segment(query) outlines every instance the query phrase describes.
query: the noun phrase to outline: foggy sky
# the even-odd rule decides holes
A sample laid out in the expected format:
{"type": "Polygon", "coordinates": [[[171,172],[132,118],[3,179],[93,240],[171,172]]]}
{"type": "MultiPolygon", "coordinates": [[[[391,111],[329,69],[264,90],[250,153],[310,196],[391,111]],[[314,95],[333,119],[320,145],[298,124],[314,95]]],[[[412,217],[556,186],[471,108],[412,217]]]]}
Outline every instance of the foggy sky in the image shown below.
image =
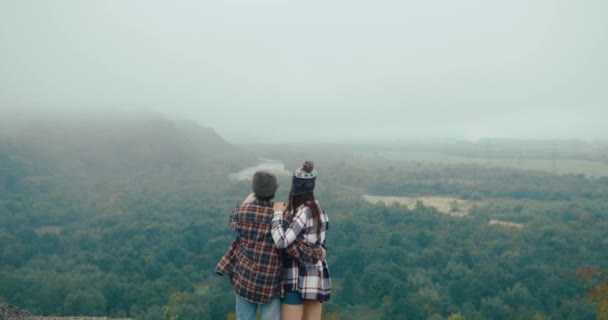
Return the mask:
{"type": "Polygon", "coordinates": [[[187,117],[216,130],[231,142],[281,142],[297,140],[404,139],[447,137],[467,139],[490,137],[608,139],[608,87],[608,0],[461,0],[433,0],[423,1],[389,0],[368,1],[354,0],[200,0],[164,1],[144,0],[1,0],[0,5],[0,110],[11,113],[17,110],[62,112],[78,110],[123,110],[152,111],[187,117]]]}

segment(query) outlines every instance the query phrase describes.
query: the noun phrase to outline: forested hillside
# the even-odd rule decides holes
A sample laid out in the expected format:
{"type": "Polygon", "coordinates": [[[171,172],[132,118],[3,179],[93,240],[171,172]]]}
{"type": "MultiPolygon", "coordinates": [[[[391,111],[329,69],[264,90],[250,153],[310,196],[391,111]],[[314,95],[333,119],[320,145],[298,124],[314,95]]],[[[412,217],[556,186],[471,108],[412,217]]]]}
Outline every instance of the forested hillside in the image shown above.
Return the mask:
{"type": "MultiPolygon", "coordinates": [[[[445,165],[358,156],[346,148],[307,146],[299,148],[237,147],[229,144],[211,130],[192,124],[151,116],[143,119],[97,120],[36,123],[4,134],[0,139],[0,300],[29,310],[33,314],[81,315],[158,319],[222,319],[233,317],[234,299],[227,279],[214,275],[213,268],[234,237],[227,222],[230,211],[249,191],[248,182],[230,181],[227,175],[254,164],[258,155],[284,161],[290,171],[305,159],[314,160],[319,171],[316,195],[330,216],[328,259],[334,283],[333,299],[325,308],[327,319],[591,319],[601,315],[606,299],[601,284],[608,269],[608,178],[570,174],[566,175],[464,164],[445,165]],[[453,217],[420,200],[414,206],[366,203],[363,194],[410,197],[435,196],[450,197],[467,203],[466,216],[453,217]],[[493,220],[508,221],[522,227],[489,223],[493,220]]],[[[285,199],[289,178],[281,177],[278,199],[285,199]]]]}

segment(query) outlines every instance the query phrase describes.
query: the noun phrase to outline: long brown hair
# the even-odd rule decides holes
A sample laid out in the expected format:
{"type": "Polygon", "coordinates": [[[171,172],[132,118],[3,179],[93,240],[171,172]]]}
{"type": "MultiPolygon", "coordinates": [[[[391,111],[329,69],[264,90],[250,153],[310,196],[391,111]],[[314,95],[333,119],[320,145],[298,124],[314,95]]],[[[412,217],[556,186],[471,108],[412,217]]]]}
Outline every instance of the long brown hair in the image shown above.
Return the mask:
{"type": "Polygon", "coordinates": [[[322,223],[321,225],[321,220],[319,207],[315,201],[314,195],[312,192],[299,195],[295,196],[290,192],[288,204],[285,212],[291,212],[296,209],[303,205],[304,205],[310,209],[313,218],[316,224],[316,230],[317,238],[320,234],[321,230],[322,223]]]}

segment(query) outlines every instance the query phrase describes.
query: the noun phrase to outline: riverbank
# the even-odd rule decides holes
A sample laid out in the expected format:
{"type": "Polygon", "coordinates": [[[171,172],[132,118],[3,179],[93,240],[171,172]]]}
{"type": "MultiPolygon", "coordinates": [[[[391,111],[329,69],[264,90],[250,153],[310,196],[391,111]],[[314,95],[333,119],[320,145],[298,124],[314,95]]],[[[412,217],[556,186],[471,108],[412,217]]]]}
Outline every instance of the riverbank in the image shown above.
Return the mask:
{"type": "Polygon", "coordinates": [[[258,165],[248,167],[236,173],[229,174],[228,178],[233,181],[242,181],[251,180],[255,172],[262,170],[270,172],[278,176],[288,176],[292,174],[285,169],[285,165],[282,161],[278,160],[269,159],[263,158],[258,158],[258,165]]]}

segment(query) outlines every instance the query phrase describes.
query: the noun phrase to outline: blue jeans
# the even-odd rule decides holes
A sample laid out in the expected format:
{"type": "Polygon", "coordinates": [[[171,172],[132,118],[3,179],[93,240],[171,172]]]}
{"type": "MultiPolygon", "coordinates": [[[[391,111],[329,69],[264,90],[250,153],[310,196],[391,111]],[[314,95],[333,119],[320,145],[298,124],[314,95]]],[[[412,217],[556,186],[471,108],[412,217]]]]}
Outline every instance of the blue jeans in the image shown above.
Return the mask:
{"type": "Polygon", "coordinates": [[[261,320],[280,320],[281,316],[281,299],[278,297],[274,298],[267,304],[259,304],[250,302],[244,299],[238,295],[236,295],[236,312],[237,320],[255,320],[258,307],[260,307],[261,320]]]}

